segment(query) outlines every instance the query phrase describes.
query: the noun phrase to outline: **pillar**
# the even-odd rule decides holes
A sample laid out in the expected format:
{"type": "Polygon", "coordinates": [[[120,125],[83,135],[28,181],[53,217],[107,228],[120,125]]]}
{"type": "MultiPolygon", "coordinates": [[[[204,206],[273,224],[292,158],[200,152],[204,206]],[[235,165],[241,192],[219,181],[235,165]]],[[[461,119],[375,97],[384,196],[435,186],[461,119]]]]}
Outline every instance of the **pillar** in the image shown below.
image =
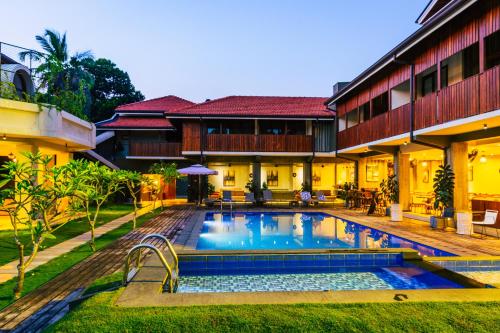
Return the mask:
{"type": "Polygon", "coordinates": [[[465,142],[453,142],[447,152],[449,163],[455,175],[455,184],[453,200],[453,206],[455,210],[468,210],[469,207],[468,202],[468,144],[465,142]]]}
{"type": "Polygon", "coordinates": [[[254,187],[259,189],[262,187],[261,176],[261,163],[260,161],[256,161],[252,163],[252,176],[253,174],[252,181],[254,187]]]}
{"type": "Polygon", "coordinates": [[[399,188],[399,202],[401,206],[403,211],[409,210],[409,206],[411,201],[410,188],[410,154],[406,154],[399,151],[394,155],[394,171],[396,175],[396,179],[398,180],[399,188]]]}
{"type": "Polygon", "coordinates": [[[308,184],[311,189],[312,187],[312,162],[308,161],[303,163],[303,182],[308,184]]]}

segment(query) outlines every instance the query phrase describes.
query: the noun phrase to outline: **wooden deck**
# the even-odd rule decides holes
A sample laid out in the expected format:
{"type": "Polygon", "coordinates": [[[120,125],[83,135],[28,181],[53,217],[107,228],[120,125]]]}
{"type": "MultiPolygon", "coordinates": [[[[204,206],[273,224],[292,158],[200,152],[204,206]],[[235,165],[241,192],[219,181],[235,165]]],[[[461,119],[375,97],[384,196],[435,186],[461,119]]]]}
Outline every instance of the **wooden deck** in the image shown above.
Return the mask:
{"type": "Polygon", "coordinates": [[[123,265],[127,251],[141,239],[144,235],[152,233],[160,233],[171,239],[175,239],[194,212],[193,208],[176,207],[168,209],[142,226],[124,236],[105,249],[99,251],[83,261],[69,269],[38,289],[20,299],[0,312],[0,332],[6,331],[19,332],[35,332],[41,330],[56,319],[68,306],[69,302],[79,297],[84,290],[94,281],[103,276],[108,275],[120,269],[123,265]]]}

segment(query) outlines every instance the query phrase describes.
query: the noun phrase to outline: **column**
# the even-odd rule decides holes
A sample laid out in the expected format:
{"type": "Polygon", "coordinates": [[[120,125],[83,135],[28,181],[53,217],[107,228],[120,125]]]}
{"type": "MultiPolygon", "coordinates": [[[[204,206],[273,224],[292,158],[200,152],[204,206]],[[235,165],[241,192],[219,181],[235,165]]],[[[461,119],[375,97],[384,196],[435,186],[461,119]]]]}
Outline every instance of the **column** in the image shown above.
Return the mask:
{"type": "Polygon", "coordinates": [[[411,199],[410,190],[410,154],[405,154],[400,151],[394,155],[394,168],[396,176],[399,186],[399,202],[401,206],[403,211],[408,211],[411,199]]]}
{"type": "Polygon", "coordinates": [[[312,162],[308,161],[303,163],[303,182],[308,184],[311,189],[312,187],[312,162]]]}
{"type": "Polygon", "coordinates": [[[468,210],[469,205],[468,204],[468,144],[465,142],[454,142],[449,149],[448,157],[449,156],[448,161],[455,175],[455,184],[453,202],[453,206],[456,211],[461,210],[468,210]]]}
{"type": "Polygon", "coordinates": [[[252,173],[253,175],[252,180],[254,187],[259,189],[262,187],[261,176],[261,163],[260,161],[256,161],[252,163],[252,173]]]}

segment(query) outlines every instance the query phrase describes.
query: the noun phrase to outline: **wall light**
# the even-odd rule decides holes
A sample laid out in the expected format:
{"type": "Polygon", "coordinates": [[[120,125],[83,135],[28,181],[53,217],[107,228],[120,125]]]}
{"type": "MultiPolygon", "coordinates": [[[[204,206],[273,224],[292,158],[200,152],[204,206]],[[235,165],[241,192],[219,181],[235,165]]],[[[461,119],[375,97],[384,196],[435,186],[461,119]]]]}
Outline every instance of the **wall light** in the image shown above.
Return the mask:
{"type": "Polygon", "coordinates": [[[405,146],[409,144],[408,143],[407,141],[403,141],[405,142],[403,143],[405,146]]]}
{"type": "Polygon", "coordinates": [[[3,140],[7,140],[7,138],[5,134],[4,134],[2,138],[3,140]]]}
{"type": "Polygon", "coordinates": [[[427,167],[428,163],[425,161],[421,163],[422,167],[427,167]]]}
{"type": "Polygon", "coordinates": [[[487,123],[483,124],[483,130],[487,130],[488,129],[488,125],[486,124],[487,123]]]}
{"type": "Polygon", "coordinates": [[[483,155],[484,156],[481,156],[479,161],[481,162],[479,163],[486,163],[487,162],[487,158],[483,155]]]}

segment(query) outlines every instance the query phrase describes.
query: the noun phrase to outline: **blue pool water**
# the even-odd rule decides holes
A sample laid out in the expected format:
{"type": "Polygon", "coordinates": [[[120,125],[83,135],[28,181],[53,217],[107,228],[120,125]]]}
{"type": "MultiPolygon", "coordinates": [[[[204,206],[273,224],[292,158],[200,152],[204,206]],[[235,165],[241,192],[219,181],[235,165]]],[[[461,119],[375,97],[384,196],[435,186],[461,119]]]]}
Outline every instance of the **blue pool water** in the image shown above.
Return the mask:
{"type": "Polygon", "coordinates": [[[260,250],[309,249],[346,249],[409,248],[414,249],[427,256],[454,256],[453,254],[406,239],[352,222],[337,218],[326,213],[308,212],[299,213],[273,212],[250,212],[240,213],[235,212],[231,213],[207,213],[197,245],[198,250],[260,250]]]}
{"type": "Polygon", "coordinates": [[[434,289],[463,288],[463,286],[433,273],[419,266],[404,261],[401,254],[397,253],[326,254],[322,254],[248,255],[204,255],[186,258],[180,257],[180,277],[178,293],[228,292],[311,291],[336,290],[373,290],[408,289],[434,289]]]}

